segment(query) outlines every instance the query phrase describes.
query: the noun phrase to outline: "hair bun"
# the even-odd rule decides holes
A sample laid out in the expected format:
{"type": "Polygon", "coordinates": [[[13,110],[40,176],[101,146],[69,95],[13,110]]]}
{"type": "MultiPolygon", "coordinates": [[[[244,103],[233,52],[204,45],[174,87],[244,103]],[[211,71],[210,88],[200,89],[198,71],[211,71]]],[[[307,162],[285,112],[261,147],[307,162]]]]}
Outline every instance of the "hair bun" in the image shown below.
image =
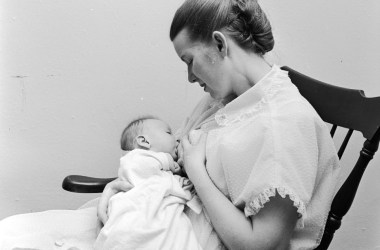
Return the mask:
{"type": "Polygon", "coordinates": [[[271,26],[265,14],[256,0],[186,0],[176,12],[171,25],[170,32],[170,38],[172,42],[179,32],[187,27],[191,41],[196,41],[209,42],[212,38],[212,33],[217,30],[224,31],[245,50],[249,50],[262,55],[274,48],[274,41],[271,26]]]}
{"type": "Polygon", "coordinates": [[[263,54],[272,50],[274,46],[274,40],[270,23],[265,14],[256,0],[235,0],[232,9],[236,16],[232,20],[231,26],[235,29],[234,33],[239,30],[240,34],[238,39],[242,44],[253,48],[255,52],[263,54]]]}

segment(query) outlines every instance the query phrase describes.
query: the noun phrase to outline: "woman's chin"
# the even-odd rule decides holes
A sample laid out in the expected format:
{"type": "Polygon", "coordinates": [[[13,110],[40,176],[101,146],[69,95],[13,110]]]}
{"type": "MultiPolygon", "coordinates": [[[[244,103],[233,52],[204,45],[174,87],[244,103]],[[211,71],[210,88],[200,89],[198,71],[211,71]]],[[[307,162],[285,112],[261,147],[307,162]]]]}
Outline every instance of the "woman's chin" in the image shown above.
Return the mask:
{"type": "Polygon", "coordinates": [[[213,99],[217,100],[221,100],[225,98],[224,96],[218,95],[212,92],[208,92],[213,99]]]}
{"type": "Polygon", "coordinates": [[[214,92],[204,91],[207,93],[214,99],[223,99],[219,97],[221,96],[215,94],[214,92]]]}

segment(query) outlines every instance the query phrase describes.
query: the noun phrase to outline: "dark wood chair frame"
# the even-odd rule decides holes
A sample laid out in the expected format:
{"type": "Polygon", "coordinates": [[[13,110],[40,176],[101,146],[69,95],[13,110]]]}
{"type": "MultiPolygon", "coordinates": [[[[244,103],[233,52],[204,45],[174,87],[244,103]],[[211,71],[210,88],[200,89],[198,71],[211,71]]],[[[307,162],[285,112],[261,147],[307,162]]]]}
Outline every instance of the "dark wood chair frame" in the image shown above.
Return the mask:
{"type": "MultiPolygon", "coordinates": [[[[367,98],[362,90],[347,89],[322,82],[302,74],[288,67],[284,66],[282,69],[288,71],[292,81],[298,88],[300,92],[311,104],[325,122],[332,125],[330,133],[333,138],[337,127],[349,129],[339,149],[338,154],[339,160],[342,156],[354,130],[361,132],[365,140],[358,159],[351,172],[335,196],[332,203],[322,240],[317,248],[319,250],[327,249],[333,239],[335,231],[340,228],[342,219],[350,209],[363,174],[369,162],[373,157],[379,146],[380,136],[380,97],[371,98],[367,98]]],[[[116,178],[98,178],[76,175],[70,175],[64,179],[62,185],[63,189],[71,192],[88,193],[98,193],[103,191],[105,185],[116,178]]]]}

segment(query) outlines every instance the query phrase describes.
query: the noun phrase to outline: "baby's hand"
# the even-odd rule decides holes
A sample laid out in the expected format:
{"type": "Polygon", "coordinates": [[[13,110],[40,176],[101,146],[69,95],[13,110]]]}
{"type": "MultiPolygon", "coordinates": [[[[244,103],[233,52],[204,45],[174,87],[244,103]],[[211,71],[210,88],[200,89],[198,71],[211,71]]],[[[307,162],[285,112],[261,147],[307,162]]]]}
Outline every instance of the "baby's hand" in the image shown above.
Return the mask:
{"type": "Polygon", "coordinates": [[[173,174],[182,175],[182,169],[177,162],[173,162],[175,163],[171,165],[170,168],[170,169],[173,174]]]}

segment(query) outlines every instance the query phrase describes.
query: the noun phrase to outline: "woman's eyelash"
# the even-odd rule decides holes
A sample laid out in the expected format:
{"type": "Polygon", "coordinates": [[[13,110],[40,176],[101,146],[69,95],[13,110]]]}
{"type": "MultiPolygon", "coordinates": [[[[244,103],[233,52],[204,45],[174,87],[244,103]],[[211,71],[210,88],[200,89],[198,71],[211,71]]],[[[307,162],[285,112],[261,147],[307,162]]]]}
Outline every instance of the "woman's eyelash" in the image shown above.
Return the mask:
{"type": "Polygon", "coordinates": [[[192,59],[188,61],[186,60],[183,61],[188,65],[191,65],[193,61],[192,59]]]}

